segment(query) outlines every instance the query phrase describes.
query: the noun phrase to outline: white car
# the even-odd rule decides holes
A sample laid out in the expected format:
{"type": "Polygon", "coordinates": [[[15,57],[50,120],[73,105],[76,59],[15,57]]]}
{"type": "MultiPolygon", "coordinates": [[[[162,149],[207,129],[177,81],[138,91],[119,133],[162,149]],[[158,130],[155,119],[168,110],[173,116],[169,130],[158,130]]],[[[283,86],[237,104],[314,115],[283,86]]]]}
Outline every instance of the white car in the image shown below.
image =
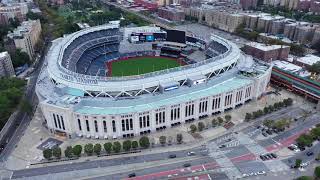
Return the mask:
{"type": "Polygon", "coordinates": [[[187,154],[188,156],[192,156],[195,155],[195,152],[188,152],[187,154]]]}
{"type": "Polygon", "coordinates": [[[264,171],[260,171],[256,173],[259,175],[263,175],[267,173],[264,171]]]}
{"type": "Polygon", "coordinates": [[[309,162],[305,162],[307,163],[301,163],[300,167],[305,167],[309,165],[309,162]]]}

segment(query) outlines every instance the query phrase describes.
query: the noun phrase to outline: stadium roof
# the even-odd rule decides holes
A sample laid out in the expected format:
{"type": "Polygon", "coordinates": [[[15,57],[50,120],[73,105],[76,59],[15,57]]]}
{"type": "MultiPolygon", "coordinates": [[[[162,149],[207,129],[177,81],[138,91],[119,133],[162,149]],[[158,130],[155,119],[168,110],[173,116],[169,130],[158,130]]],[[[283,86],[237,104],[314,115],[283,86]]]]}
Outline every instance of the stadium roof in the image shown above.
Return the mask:
{"type": "Polygon", "coordinates": [[[139,100],[121,101],[113,101],[113,103],[103,103],[107,101],[102,101],[94,100],[95,107],[91,107],[91,103],[85,104],[79,103],[79,106],[75,107],[75,112],[83,114],[104,115],[121,114],[125,114],[137,112],[141,112],[149,110],[155,108],[167,105],[171,105],[178,104],[183,102],[190,101],[211,95],[216,95],[225,92],[227,92],[250,84],[254,81],[249,79],[243,78],[235,77],[204,89],[201,89],[186,93],[179,94],[166,99],[162,99],[158,101],[152,100],[154,101],[147,102],[139,100]]]}

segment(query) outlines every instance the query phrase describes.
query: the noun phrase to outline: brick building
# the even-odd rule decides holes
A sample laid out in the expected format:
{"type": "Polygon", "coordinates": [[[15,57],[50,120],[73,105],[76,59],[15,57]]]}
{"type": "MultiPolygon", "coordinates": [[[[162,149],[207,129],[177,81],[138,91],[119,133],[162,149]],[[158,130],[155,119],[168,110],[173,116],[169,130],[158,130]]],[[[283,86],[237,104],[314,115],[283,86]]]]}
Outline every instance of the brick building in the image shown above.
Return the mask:
{"type": "Polygon", "coordinates": [[[288,58],[289,50],[290,52],[290,48],[289,46],[279,45],[267,45],[259,43],[254,42],[250,42],[245,45],[243,49],[245,53],[254,57],[255,58],[262,60],[266,62],[270,62],[274,60],[283,60],[288,58]]]}
{"type": "Polygon", "coordinates": [[[184,21],[185,19],[185,15],[184,11],[178,8],[168,7],[162,7],[158,9],[158,16],[162,18],[166,19],[170,21],[184,21]]]}

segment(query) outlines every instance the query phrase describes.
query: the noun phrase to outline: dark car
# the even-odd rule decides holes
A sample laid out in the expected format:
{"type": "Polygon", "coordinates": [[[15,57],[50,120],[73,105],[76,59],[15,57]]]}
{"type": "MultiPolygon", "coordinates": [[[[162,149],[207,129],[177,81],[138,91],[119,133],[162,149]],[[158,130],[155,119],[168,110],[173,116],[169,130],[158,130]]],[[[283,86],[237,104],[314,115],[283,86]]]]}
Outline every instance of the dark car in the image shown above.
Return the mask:
{"type": "Polygon", "coordinates": [[[301,149],[300,150],[300,151],[304,151],[305,149],[306,148],[301,146],[297,148],[301,149]]]}
{"type": "Polygon", "coordinates": [[[227,146],[226,145],[223,145],[219,146],[219,148],[223,148],[227,146]]]}
{"type": "Polygon", "coordinates": [[[269,156],[265,155],[263,155],[265,159],[266,160],[270,160],[271,158],[269,156]]]}
{"type": "Polygon", "coordinates": [[[308,156],[312,156],[314,153],[311,151],[310,151],[305,154],[308,156]]]}
{"type": "Polygon", "coordinates": [[[187,163],[182,166],[184,167],[190,167],[192,165],[189,163],[187,163]]]}
{"type": "Polygon", "coordinates": [[[265,155],[270,159],[271,159],[275,158],[270,154],[265,155]]]}
{"type": "Polygon", "coordinates": [[[136,177],[136,174],[134,173],[132,173],[128,175],[129,178],[136,177]]]}
{"type": "Polygon", "coordinates": [[[169,154],[169,158],[176,158],[176,155],[175,154],[171,154],[170,156],[169,154]]]}
{"type": "Polygon", "coordinates": [[[263,161],[267,160],[266,159],[263,155],[260,155],[260,159],[263,161]]]}
{"type": "Polygon", "coordinates": [[[270,135],[272,135],[272,131],[271,130],[267,130],[266,133],[270,135]]]}
{"type": "Polygon", "coordinates": [[[295,148],[291,146],[289,146],[288,149],[293,151],[294,149],[295,151],[295,148]]]}
{"type": "Polygon", "coordinates": [[[268,134],[264,132],[261,134],[265,137],[269,136],[268,135],[268,134]]]}
{"type": "Polygon", "coordinates": [[[273,158],[277,158],[277,155],[273,153],[271,153],[271,155],[273,158]]]}

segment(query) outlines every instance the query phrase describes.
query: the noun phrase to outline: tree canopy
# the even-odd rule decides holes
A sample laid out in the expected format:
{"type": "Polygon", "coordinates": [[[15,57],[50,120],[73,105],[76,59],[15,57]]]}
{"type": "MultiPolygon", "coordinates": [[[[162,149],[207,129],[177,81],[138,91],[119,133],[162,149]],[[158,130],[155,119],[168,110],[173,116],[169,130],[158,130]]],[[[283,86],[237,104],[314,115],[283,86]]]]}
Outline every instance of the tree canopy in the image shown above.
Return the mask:
{"type": "Polygon", "coordinates": [[[13,113],[20,103],[21,99],[23,95],[23,89],[25,85],[25,81],[17,78],[0,78],[0,130],[2,129],[10,115],[13,113]]]}

